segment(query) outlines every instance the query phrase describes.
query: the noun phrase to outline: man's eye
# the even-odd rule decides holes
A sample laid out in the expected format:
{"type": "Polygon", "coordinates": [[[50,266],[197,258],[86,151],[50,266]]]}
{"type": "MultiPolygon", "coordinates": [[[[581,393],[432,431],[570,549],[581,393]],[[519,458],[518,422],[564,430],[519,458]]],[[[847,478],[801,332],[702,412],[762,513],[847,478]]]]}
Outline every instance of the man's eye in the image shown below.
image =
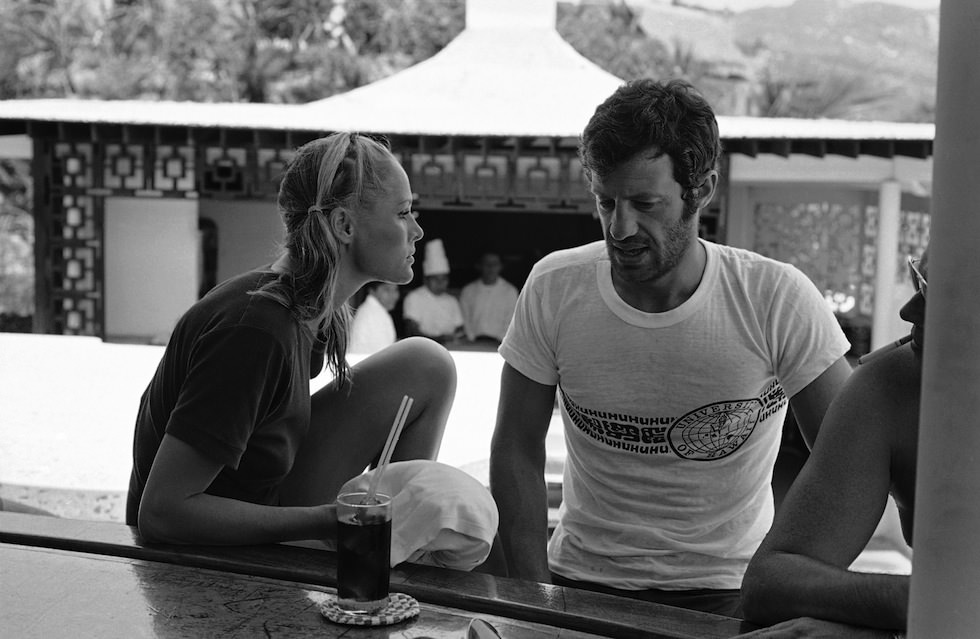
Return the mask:
{"type": "Polygon", "coordinates": [[[655,211],[662,208],[662,201],[636,201],[632,203],[636,210],[643,212],[650,212],[655,211]]]}
{"type": "Polygon", "coordinates": [[[597,205],[599,209],[604,210],[610,210],[614,208],[615,204],[614,200],[606,199],[596,198],[597,205]]]}

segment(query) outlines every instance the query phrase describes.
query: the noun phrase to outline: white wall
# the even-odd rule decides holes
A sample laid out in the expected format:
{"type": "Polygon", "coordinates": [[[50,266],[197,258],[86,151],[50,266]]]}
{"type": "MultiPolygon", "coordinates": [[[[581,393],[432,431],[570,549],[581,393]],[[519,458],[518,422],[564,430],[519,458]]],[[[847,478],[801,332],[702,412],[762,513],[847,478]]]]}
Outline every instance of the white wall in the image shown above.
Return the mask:
{"type": "Polygon", "coordinates": [[[31,159],[33,155],[33,146],[31,138],[27,135],[0,135],[0,158],[31,159]]]}
{"type": "Polygon", "coordinates": [[[180,315],[197,300],[199,254],[197,200],[107,197],[105,204],[105,322],[106,338],[145,341],[169,334],[180,315]]]}
{"type": "Polygon", "coordinates": [[[237,274],[275,261],[283,235],[283,226],[274,202],[267,201],[213,200],[201,200],[200,205],[200,217],[213,219],[218,229],[218,256],[217,283],[237,274]]]}

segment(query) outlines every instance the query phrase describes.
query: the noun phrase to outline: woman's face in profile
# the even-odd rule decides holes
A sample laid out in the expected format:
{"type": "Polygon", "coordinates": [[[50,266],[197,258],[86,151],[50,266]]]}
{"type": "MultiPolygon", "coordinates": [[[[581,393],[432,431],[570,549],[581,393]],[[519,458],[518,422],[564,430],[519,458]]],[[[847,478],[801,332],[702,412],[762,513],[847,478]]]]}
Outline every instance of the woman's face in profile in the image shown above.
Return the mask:
{"type": "Polygon", "coordinates": [[[424,235],[412,209],[413,197],[406,173],[394,158],[389,158],[383,185],[354,215],[353,240],[351,246],[354,269],[367,279],[404,284],[412,281],[415,247],[415,243],[424,235]]]}

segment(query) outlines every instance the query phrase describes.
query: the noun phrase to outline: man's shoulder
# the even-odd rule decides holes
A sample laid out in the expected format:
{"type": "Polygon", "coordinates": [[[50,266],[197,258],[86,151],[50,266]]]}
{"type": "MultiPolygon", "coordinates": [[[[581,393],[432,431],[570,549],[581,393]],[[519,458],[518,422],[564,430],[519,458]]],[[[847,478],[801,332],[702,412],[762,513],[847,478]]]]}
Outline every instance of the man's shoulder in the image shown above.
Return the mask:
{"type": "Polygon", "coordinates": [[[778,274],[795,271],[795,267],[789,263],[783,262],[748,249],[719,244],[703,241],[708,251],[714,255],[724,269],[739,271],[760,271],[778,274]]]}
{"type": "Polygon", "coordinates": [[[536,278],[581,268],[592,268],[597,262],[607,258],[605,244],[602,240],[566,249],[561,249],[553,252],[540,259],[533,267],[530,278],[536,278]]]}
{"type": "Polygon", "coordinates": [[[921,355],[916,353],[910,345],[905,345],[870,361],[856,366],[848,382],[854,392],[864,398],[882,399],[884,403],[896,403],[899,398],[918,397],[921,381],[921,355]]]}
{"type": "Polygon", "coordinates": [[[808,277],[795,266],[747,249],[705,242],[706,247],[717,265],[717,270],[723,279],[734,285],[759,293],[767,291],[783,290],[788,286],[787,291],[799,291],[813,285],[808,277]]]}
{"type": "Polygon", "coordinates": [[[921,366],[920,356],[913,351],[910,346],[904,346],[866,363],[856,366],[834,401],[840,414],[847,415],[847,419],[830,420],[829,425],[838,424],[837,428],[850,428],[852,424],[861,424],[860,433],[854,433],[846,440],[834,438],[830,441],[849,441],[860,446],[854,439],[857,435],[872,437],[883,436],[903,450],[893,450],[900,455],[897,459],[914,459],[918,428],[918,417],[920,408],[921,366]]]}

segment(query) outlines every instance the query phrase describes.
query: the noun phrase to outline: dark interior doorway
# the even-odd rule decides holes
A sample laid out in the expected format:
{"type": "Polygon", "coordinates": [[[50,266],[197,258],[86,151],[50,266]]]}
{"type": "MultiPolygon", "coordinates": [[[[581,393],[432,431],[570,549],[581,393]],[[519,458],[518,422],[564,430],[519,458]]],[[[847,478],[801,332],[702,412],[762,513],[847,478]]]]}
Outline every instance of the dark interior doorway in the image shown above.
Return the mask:
{"type": "MultiPolygon", "coordinates": [[[[602,239],[599,222],[587,213],[569,213],[455,209],[451,210],[421,210],[420,222],[426,235],[419,246],[431,239],[442,238],[450,264],[450,289],[458,290],[478,276],[474,263],[483,251],[492,250],[500,254],[504,265],[502,276],[520,289],[534,264],[550,252],[602,239]]],[[[420,259],[411,287],[420,286],[423,278],[420,259]]]]}

